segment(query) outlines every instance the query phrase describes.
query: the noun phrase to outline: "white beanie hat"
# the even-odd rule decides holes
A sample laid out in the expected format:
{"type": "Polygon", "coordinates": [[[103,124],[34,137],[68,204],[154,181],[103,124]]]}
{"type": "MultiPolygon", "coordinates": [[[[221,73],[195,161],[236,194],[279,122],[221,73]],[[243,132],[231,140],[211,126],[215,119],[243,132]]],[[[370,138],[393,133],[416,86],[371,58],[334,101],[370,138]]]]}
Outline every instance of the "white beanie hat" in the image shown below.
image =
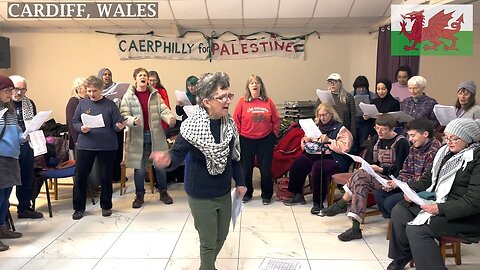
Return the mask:
{"type": "Polygon", "coordinates": [[[457,136],[464,141],[469,144],[473,142],[480,142],[480,122],[474,120],[470,118],[459,118],[455,119],[448,123],[443,133],[448,133],[457,136]]]}

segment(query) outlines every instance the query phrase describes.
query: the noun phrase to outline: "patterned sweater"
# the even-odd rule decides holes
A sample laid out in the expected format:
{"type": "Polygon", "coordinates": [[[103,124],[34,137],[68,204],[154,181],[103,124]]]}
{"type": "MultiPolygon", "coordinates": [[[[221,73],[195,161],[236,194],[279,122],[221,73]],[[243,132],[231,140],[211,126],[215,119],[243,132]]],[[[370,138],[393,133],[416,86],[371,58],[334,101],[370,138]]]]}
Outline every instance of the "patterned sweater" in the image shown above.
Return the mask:
{"type": "Polygon", "coordinates": [[[410,185],[419,180],[422,175],[426,172],[430,172],[432,168],[434,158],[438,150],[441,146],[441,144],[436,138],[432,139],[423,146],[419,148],[415,148],[413,145],[410,147],[409,154],[406,159],[400,172],[398,179],[409,184],[410,185]]]}

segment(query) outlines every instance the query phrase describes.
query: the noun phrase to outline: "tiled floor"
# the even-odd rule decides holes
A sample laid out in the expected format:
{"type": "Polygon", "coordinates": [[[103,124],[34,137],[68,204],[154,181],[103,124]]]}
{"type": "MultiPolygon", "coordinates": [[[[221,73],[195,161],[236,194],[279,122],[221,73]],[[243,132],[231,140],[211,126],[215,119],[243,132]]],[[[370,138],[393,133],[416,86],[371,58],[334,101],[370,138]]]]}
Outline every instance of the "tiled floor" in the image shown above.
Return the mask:
{"type": "MultiPolygon", "coordinates": [[[[71,186],[62,186],[60,190],[60,199],[53,202],[54,217],[37,220],[17,220],[14,213],[16,229],[24,234],[23,238],[12,240],[1,240],[10,245],[10,250],[0,253],[0,270],[29,269],[130,269],[139,269],[197,270],[199,265],[199,243],[182,184],[172,184],[170,190],[175,203],[167,206],[158,200],[158,194],[147,194],[144,206],[138,209],[130,208],[133,197],[133,182],[129,181],[126,195],[120,196],[118,184],[115,184],[113,216],[106,218],[102,217],[98,202],[95,206],[89,202],[85,218],[78,221],[71,220],[71,186]]],[[[363,228],[364,239],[344,243],[337,240],[337,235],[349,227],[350,223],[343,214],[332,218],[313,216],[309,213],[310,205],[288,207],[279,202],[263,207],[257,193],[254,200],[245,205],[240,219],[235,231],[231,231],[217,261],[217,268],[223,270],[259,270],[264,258],[277,258],[299,263],[301,267],[294,270],[341,269],[385,269],[389,262],[387,255],[388,243],[385,239],[386,222],[378,216],[367,218],[363,228]]],[[[480,245],[462,245],[463,264],[457,268],[451,259],[447,262],[449,269],[480,269],[480,245]]],[[[48,215],[44,197],[42,193],[37,201],[38,209],[48,215]]],[[[11,208],[12,214],[17,209],[11,208]]]]}

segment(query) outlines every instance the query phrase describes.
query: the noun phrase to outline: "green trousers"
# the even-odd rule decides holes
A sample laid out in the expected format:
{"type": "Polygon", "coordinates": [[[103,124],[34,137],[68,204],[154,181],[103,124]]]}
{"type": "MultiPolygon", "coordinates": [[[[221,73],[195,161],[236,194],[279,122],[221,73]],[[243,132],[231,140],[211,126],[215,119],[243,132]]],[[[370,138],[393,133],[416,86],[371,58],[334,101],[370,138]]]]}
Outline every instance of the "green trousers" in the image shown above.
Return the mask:
{"type": "Polygon", "coordinates": [[[232,205],[230,192],[221,197],[212,199],[199,199],[189,196],[188,201],[194,220],[194,224],[197,231],[198,231],[200,243],[200,259],[201,261],[200,270],[215,270],[215,263],[217,256],[221,249],[225,241],[228,234],[231,215],[231,209],[232,205]]]}

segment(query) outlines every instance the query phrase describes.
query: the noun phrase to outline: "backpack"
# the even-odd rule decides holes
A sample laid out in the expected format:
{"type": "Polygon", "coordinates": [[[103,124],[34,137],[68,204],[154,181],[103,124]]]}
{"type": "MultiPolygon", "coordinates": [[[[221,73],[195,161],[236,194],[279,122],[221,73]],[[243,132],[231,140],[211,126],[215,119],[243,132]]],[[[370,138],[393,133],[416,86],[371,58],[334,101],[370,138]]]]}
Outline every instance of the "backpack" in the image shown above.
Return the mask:
{"type": "Polygon", "coordinates": [[[276,196],[278,201],[284,201],[292,198],[294,194],[289,191],[288,190],[289,178],[285,176],[283,177],[281,177],[275,180],[275,184],[274,187],[276,196]]]}
{"type": "Polygon", "coordinates": [[[303,154],[303,150],[301,148],[301,140],[304,136],[304,132],[301,128],[297,122],[292,123],[283,136],[274,147],[272,165],[271,172],[272,170],[272,179],[277,179],[281,177],[286,174],[289,170],[294,160],[299,157],[303,154]]]}

